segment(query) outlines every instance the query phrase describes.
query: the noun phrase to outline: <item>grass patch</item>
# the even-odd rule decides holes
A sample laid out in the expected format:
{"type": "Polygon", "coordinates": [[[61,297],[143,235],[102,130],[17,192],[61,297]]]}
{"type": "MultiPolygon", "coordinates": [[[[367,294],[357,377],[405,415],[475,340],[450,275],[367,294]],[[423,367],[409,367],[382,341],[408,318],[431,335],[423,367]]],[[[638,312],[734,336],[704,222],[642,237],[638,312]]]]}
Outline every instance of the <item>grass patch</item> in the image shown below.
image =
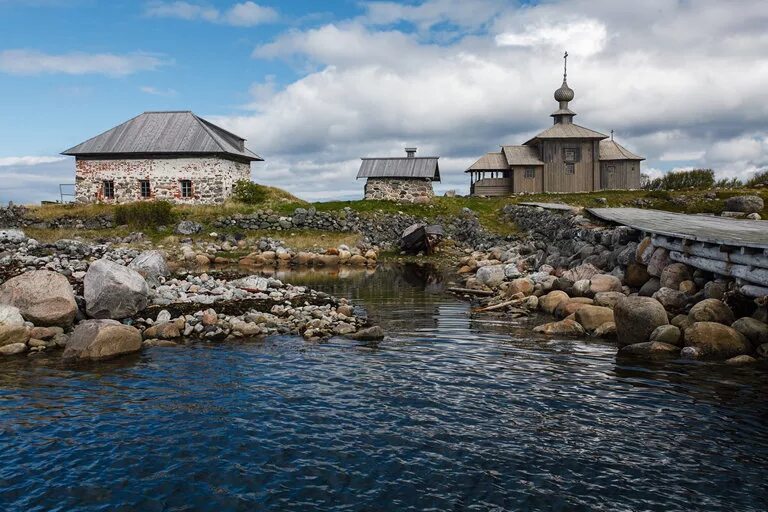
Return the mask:
{"type": "Polygon", "coordinates": [[[86,241],[90,241],[112,237],[124,237],[129,235],[133,230],[127,227],[120,227],[107,230],[89,230],[70,228],[53,229],[28,227],[23,229],[27,235],[43,243],[52,243],[64,239],[77,239],[86,241]]]}
{"type": "Polygon", "coordinates": [[[161,226],[169,226],[173,224],[176,217],[171,203],[164,201],[153,201],[151,202],[137,202],[117,206],[115,209],[114,221],[116,225],[127,225],[134,228],[154,230],[161,226]]]}
{"type": "Polygon", "coordinates": [[[46,221],[58,218],[69,217],[83,219],[89,219],[98,217],[104,215],[113,215],[115,210],[115,205],[99,204],[73,204],[49,204],[33,206],[28,206],[27,210],[30,216],[40,221],[46,221]]]}

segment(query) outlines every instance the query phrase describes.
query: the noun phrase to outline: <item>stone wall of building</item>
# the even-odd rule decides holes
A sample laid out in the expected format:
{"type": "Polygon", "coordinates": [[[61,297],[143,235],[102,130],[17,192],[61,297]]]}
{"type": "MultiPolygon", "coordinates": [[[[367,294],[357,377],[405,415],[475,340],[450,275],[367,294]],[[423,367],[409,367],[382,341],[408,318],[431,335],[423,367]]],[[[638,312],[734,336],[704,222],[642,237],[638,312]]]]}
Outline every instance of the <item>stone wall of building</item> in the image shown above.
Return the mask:
{"type": "Polygon", "coordinates": [[[120,203],[147,200],[141,197],[140,180],[148,180],[150,184],[150,200],[164,200],[184,204],[213,204],[222,202],[231,195],[234,182],[250,179],[250,167],[248,163],[236,162],[216,157],[199,158],[137,159],[97,160],[76,159],[76,201],[82,203],[120,203]],[[104,198],[104,180],[111,180],[114,184],[114,199],[104,198]],[[192,195],[188,198],[182,197],[181,180],[190,180],[192,184],[192,195]]]}
{"type": "Polygon", "coordinates": [[[392,179],[370,178],[366,181],[365,190],[365,199],[388,200],[406,202],[425,203],[429,202],[434,196],[431,179],[392,179]]]}

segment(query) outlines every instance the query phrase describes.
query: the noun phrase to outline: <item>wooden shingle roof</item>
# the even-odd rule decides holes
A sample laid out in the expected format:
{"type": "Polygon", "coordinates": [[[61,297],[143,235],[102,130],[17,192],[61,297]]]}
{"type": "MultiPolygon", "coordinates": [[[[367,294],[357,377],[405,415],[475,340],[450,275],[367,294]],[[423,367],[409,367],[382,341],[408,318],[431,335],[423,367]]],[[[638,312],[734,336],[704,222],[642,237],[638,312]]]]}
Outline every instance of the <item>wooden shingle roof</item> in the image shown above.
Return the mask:
{"type": "Polygon", "coordinates": [[[646,159],[631,152],[613,140],[601,140],[599,144],[599,160],[634,160],[639,161],[646,159]]]}
{"type": "Polygon", "coordinates": [[[540,139],[568,139],[572,138],[585,139],[605,139],[609,136],[572,123],[556,124],[543,131],[524,144],[529,145],[540,139]]]}
{"type": "Polygon", "coordinates": [[[188,111],[169,111],[165,112],[146,112],[61,153],[65,155],[80,156],[102,156],[177,155],[216,154],[247,161],[260,161],[264,159],[246,148],[244,139],[188,111]]]}
{"type": "Polygon", "coordinates": [[[483,156],[470,166],[465,172],[478,171],[495,171],[508,170],[509,168],[505,155],[501,152],[491,152],[483,156]]]}
{"type": "Polygon", "coordinates": [[[436,181],[440,181],[440,177],[438,161],[439,157],[395,157],[391,158],[362,158],[362,162],[356,178],[401,178],[412,179],[416,178],[423,179],[427,178],[436,181]]]}
{"type": "Polygon", "coordinates": [[[544,163],[539,159],[537,151],[533,147],[521,145],[514,145],[512,146],[502,146],[502,147],[508,166],[519,165],[543,165],[544,163]]]}

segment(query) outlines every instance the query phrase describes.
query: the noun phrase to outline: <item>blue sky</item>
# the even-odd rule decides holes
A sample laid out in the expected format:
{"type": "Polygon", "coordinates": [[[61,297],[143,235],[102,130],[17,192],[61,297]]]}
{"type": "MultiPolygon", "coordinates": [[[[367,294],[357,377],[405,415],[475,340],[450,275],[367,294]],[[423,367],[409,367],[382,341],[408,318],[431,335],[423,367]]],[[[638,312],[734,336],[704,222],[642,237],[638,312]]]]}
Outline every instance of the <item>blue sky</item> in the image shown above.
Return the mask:
{"type": "Polygon", "coordinates": [[[647,158],[644,169],[653,176],[676,168],[713,167],[720,175],[746,177],[768,165],[768,58],[765,51],[768,7],[764,1],[740,0],[738,9],[709,0],[694,3],[659,0],[638,3],[577,0],[531,3],[502,0],[336,1],[193,1],[0,0],[0,201],[32,202],[57,197],[59,183],[72,183],[74,162],[58,153],[146,110],[192,110],[247,138],[249,147],[267,160],[253,166],[253,180],[282,187],[308,199],[360,198],[363,185],[354,180],[360,156],[398,155],[406,144],[440,156],[443,181],[437,191],[468,188],[463,170],[477,158],[503,144],[519,144],[551,123],[549,115],[556,107],[551,93],[560,85],[563,50],[571,53],[569,82],[576,92],[576,122],[605,133],[615,128],[619,142],[647,158]]]}

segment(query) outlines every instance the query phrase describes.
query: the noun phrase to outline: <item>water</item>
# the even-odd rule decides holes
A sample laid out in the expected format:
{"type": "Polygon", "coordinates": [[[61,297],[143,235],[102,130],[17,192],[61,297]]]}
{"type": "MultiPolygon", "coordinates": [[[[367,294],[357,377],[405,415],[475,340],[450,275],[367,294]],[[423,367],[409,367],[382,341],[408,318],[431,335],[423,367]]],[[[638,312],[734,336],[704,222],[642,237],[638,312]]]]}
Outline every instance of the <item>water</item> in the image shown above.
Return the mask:
{"type": "Polygon", "coordinates": [[[336,340],[315,344],[288,337],[258,342],[149,349],[133,357],[74,366],[51,359],[18,358],[0,363],[0,510],[208,511],[253,510],[625,510],[767,510],[768,500],[765,478],[768,467],[768,374],[765,367],[744,368],[671,362],[648,364],[616,360],[615,348],[608,343],[534,338],[525,326],[469,319],[466,305],[441,293],[441,278],[415,266],[329,280],[316,273],[292,277],[321,289],[355,297],[392,335],[380,344],[336,340]]]}

